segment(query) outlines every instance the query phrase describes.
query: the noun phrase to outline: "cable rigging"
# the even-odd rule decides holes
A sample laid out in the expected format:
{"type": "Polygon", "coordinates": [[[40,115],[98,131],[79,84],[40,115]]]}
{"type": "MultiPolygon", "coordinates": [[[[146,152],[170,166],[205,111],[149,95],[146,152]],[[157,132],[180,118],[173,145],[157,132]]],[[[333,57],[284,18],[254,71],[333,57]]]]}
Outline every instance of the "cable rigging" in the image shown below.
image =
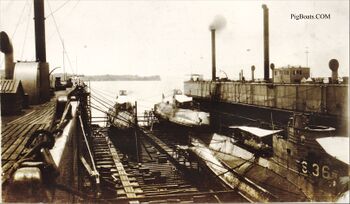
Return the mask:
{"type": "Polygon", "coordinates": [[[15,27],[15,29],[12,35],[11,39],[14,39],[14,36],[21,22],[25,9],[28,3],[28,0],[26,0],[26,1],[23,7],[19,18],[17,23],[15,27]]]}
{"type": "Polygon", "coordinates": [[[57,23],[55,19],[55,16],[53,14],[49,1],[47,0],[48,6],[50,10],[51,14],[50,12],[49,16],[51,15],[56,28],[56,30],[58,34],[60,40],[65,54],[66,54],[70,68],[73,74],[75,74],[75,73],[72,67],[72,64],[66,49],[64,45],[63,39],[58,27],[57,23]]]}
{"type": "Polygon", "coordinates": [[[30,22],[30,18],[32,9],[32,3],[30,3],[29,7],[30,5],[30,7],[27,18],[27,23],[25,32],[24,39],[22,46],[21,55],[21,59],[23,59],[24,49],[25,51],[25,46],[27,38],[28,30],[30,22]]]}
{"type": "Polygon", "coordinates": [[[72,0],[68,0],[63,3],[51,13],[45,17],[46,19],[52,16],[53,16],[53,14],[57,12],[62,8],[69,2],[72,0]]]}

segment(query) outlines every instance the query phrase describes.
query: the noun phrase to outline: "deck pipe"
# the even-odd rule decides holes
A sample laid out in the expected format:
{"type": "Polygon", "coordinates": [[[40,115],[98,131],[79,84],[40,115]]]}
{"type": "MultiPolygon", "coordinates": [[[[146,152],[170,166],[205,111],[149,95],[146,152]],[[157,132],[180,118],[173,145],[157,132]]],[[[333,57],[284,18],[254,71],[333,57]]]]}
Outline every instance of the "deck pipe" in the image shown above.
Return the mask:
{"type": "Polygon", "coordinates": [[[331,59],[329,62],[329,68],[330,68],[332,72],[331,83],[338,83],[338,72],[339,64],[338,60],[335,59],[331,59]]]}
{"type": "Polygon", "coordinates": [[[272,74],[272,82],[274,82],[274,72],[275,66],[273,62],[272,64],[271,62],[270,67],[272,74]]]}
{"type": "Polygon", "coordinates": [[[13,47],[11,41],[8,36],[5,32],[1,31],[0,34],[0,51],[4,53],[5,62],[5,79],[13,79],[14,69],[13,51],[13,47]]]}
{"type": "Polygon", "coordinates": [[[267,7],[264,3],[262,6],[263,10],[263,29],[264,47],[264,80],[267,81],[269,80],[269,12],[267,7]]]}
{"type": "Polygon", "coordinates": [[[212,81],[216,81],[216,60],[215,45],[215,29],[212,28],[211,31],[211,38],[212,54],[212,81]]]}
{"type": "Polygon", "coordinates": [[[254,81],[254,75],[255,67],[253,64],[251,67],[251,80],[254,81]]]}

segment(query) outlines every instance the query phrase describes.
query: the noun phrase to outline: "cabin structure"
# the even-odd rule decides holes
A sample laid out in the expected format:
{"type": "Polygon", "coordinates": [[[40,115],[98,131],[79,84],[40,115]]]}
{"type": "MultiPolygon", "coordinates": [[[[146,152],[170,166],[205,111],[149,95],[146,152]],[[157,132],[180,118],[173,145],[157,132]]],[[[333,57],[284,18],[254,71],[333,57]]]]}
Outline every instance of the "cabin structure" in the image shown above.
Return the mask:
{"type": "Polygon", "coordinates": [[[310,68],[308,67],[300,67],[302,66],[297,67],[291,66],[287,66],[289,67],[283,67],[274,69],[273,72],[273,82],[276,83],[300,83],[303,78],[308,79],[310,76],[310,68]]]}
{"type": "Polygon", "coordinates": [[[21,81],[15,80],[1,79],[0,82],[0,90],[1,110],[1,115],[12,115],[18,113],[22,110],[24,102],[24,92],[21,81]]]}

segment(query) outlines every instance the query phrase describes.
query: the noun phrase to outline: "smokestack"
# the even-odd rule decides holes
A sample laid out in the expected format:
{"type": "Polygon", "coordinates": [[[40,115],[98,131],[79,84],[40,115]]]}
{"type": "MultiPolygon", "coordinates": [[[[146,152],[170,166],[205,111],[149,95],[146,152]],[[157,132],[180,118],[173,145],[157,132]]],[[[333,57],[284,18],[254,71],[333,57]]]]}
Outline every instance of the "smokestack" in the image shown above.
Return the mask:
{"type": "Polygon", "coordinates": [[[212,81],[216,81],[216,58],[215,41],[215,37],[216,31],[218,31],[222,29],[226,26],[226,22],[225,18],[219,15],[216,15],[212,23],[210,24],[209,29],[211,32],[211,36],[212,54],[212,81]]]}
{"type": "Polygon", "coordinates": [[[263,28],[264,36],[264,80],[267,81],[269,80],[269,19],[269,15],[267,6],[264,4],[262,5],[263,11],[263,24],[264,30],[263,28]]]}
{"type": "Polygon", "coordinates": [[[11,42],[8,36],[5,32],[1,31],[0,34],[0,51],[4,53],[5,55],[5,79],[13,79],[14,70],[13,53],[13,47],[11,42]]]}
{"type": "Polygon", "coordinates": [[[215,45],[215,29],[211,29],[211,38],[212,54],[212,81],[216,81],[216,60],[215,45]]]}
{"type": "Polygon", "coordinates": [[[329,62],[329,68],[331,69],[332,73],[332,77],[331,79],[332,83],[338,83],[338,72],[339,64],[338,60],[334,59],[331,59],[329,62]]]}
{"type": "Polygon", "coordinates": [[[254,81],[254,75],[255,67],[253,64],[251,67],[251,80],[254,81]]]}
{"type": "Polygon", "coordinates": [[[35,31],[35,35],[36,55],[36,61],[41,62],[46,62],[46,56],[45,37],[45,25],[44,20],[45,22],[44,9],[44,0],[34,0],[34,13],[35,31]]]}

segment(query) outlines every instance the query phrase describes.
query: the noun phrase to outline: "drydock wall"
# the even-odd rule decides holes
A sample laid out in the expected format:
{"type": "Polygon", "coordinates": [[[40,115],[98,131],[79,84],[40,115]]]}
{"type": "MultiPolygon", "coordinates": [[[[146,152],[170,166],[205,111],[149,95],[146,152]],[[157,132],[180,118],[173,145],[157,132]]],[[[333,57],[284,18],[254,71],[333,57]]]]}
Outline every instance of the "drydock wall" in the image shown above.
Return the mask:
{"type": "Polygon", "coordinates": [[[347,118],[348,104],[348,84],[283,84],[261,83],[223,82],[201,81],[186,81],[184,84],[184,91],[186,95],[202,99],[210,99],[214,96],[218,101],[223,102],[237,104],[246,104],[260,107],[275,108],[283,110],[303,112],[309,112],[338,117],[343,118],[347,118]]]}

